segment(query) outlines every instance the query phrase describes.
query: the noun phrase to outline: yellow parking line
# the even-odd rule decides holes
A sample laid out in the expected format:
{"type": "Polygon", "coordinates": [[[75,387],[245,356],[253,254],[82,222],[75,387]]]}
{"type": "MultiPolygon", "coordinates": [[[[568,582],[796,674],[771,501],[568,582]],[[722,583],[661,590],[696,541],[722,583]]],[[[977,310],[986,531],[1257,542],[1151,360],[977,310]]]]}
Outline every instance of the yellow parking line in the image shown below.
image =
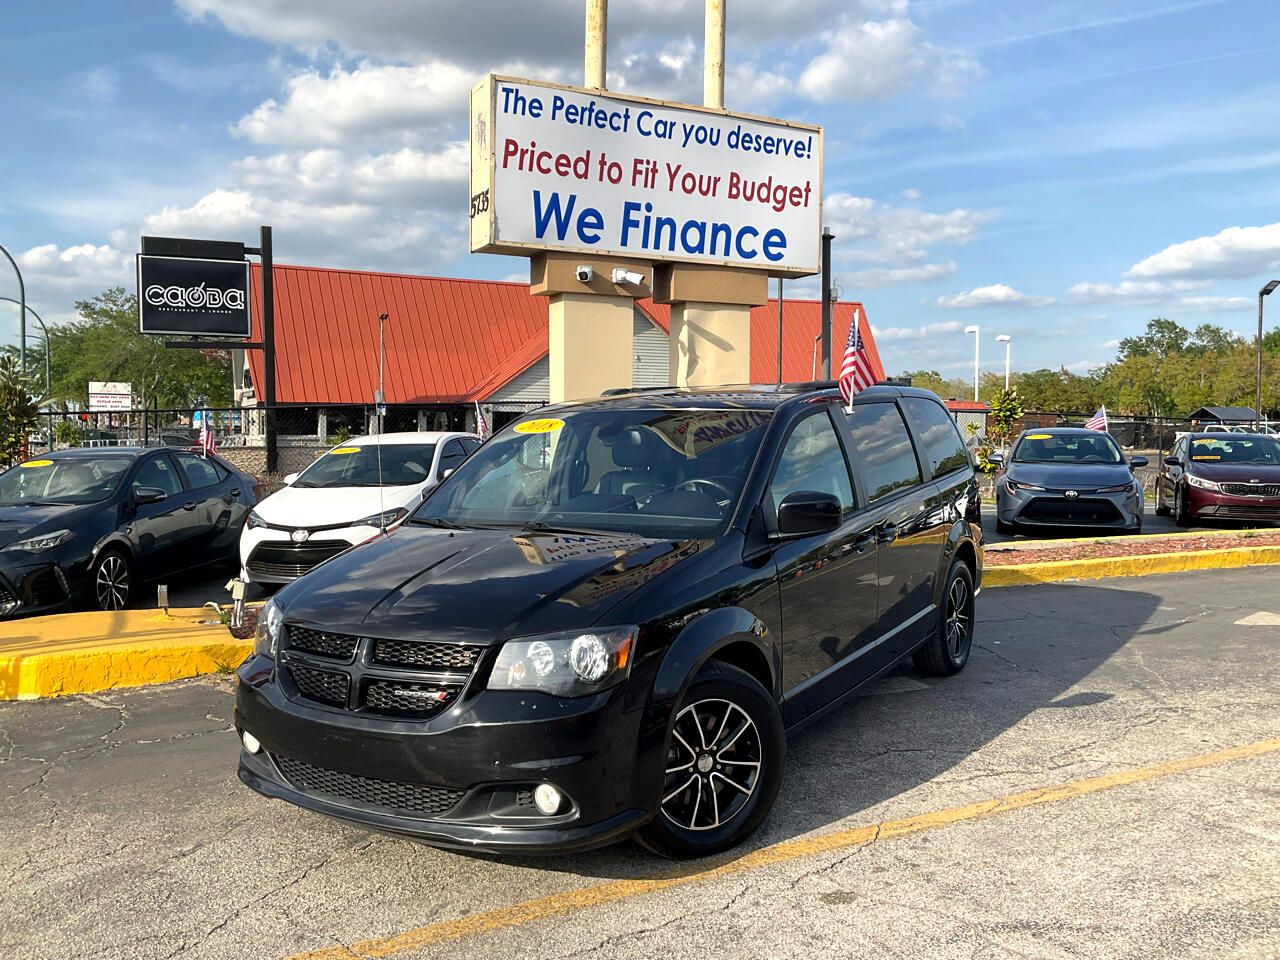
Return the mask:
{"type": "Polygon", "coordinates": [[[294,955],[287,960],[361,960],[384,957],[441,943],[517,926],[618,901],[834,851],[845,850],[1010,811],[1057,802],[1094,793],[1280,751],[1280,737],[1138,768],[1130,769],[877,824],[863,826],[814,837],[786,841],[710,866],[703,862],[682,867],[655,878],[616,881],[552,895],[461,918],[429,924],[394,935],[294,955]]]}

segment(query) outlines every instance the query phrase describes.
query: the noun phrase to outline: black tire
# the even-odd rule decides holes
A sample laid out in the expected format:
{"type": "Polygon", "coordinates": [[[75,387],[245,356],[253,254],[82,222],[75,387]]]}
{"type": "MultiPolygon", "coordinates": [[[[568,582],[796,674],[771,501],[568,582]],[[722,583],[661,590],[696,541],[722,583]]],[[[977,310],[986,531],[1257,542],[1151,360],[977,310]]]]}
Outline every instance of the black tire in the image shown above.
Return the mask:
{"type": "Polygon", "coordinates": [[[1176,526],[1183,527],[1189,526],[1191,522],[1186,502],[1186,492],[1180,493],[1175,490],[1174,498],[1173,517],[1173,521],[1176,526]]]}
{"type": "Polygon", "coordinates": [[[91,602],[96,609],[108,611],[125,609],[133,598],[135,581],[132,565],[127,554],[118,548],[109,547],[100,553],[91,566],[90,574],[91,602]]]}
{"type": "Polygon", "coordinates": [[[971,651],[974,625],[974,589],[972,572],[964,561],[958,559],[951,565],[944,588],[937,626],[932,636],[913,655],[913,663],[920,672],[936,676],[949,676],[958,673],[966,664],[971,651]]]}
{"type": "Polygon", "coordinates": [[[712,660],[702,668],[689,686],[673,723],[657,816],[637,832],[636,840],[652,852],[671,858],[694,858],[712,855],[731,848],[753,834],[771,810],[781,784],[785,754],[785,734],[779,710],[770,693],[750,674],[727,664],[712,660]],[[696,730],[700,740],[690,744],[696,730]]]}
{"type": "Polygon", "coordinates": [[[1171,508],[1164,504],[1161,494],[1161,485],[1157,481],[1155,495],[1155,502],[1154,513],[1158,516],[1168,516],[1172,513],[1171,508]]]}

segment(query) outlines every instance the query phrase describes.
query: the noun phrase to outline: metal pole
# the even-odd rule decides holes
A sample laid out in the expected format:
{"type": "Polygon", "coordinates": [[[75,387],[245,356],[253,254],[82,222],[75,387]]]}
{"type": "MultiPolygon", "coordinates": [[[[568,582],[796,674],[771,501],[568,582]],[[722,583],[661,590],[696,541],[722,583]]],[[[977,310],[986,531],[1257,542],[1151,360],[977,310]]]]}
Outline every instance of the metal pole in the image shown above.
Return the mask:
{"type": "Polygon", "coordinates": [[[260,253],[262,268],[262,329],[264,368],[263,382],[264,424],[266,456],[266,472],[273,475],[278,469],[278,448],[276,430],[276,349],[274,329],[274,308],[272,230],[270,226],[263,225],[260,229],[260,253]]]}
{"type": "Polygon", "coordinates": [[[48,397],[51,391],[51,368],[49,338],[47,326],[37,312],[28,304],[22,304],[19,300],[9,297],[0,297],[0,301],[10,302],[25,308],[25,312],[31,314],[39,324],[43,333],[44,339],[45,365],[45,396],[48,397]]]}
{"type": "Polygon", "coordinates": [[[974,382],[974,401],[978,403],[979,399],[980,362],[979,364],[980,348],[980,335],[975,331],[975,341],[974,382]]]}
{"type": "Polygon", "coordinates": [[[778,277],[777,330],[777,384],[781,384],[783,380],[783,277],[778,277]]]}
{"type": "Polygon", "coordinates": [[[1255,431],[1259,428],[1262,418],[1262,360],[1263,352],[1262,348],[1263,334],[1263,301],[1266,294],[1265,290],[1260,292],[1258,298],[1258,323],[1256,353],[1256,395],[1255,418],[1255,431]]]}
{"type": "Polygon", "coordinates": [[[22,275],[16,261],[3,245],[0,245],[0,253],[4,254],[12,266],[17,277],[19,290],[20,318],[20,364],[22,372],[26,373],[26,312],[25,287],[22,275]]]}
{"type": "Polygon", "coordinates": [[[824,226],[822,235],[821,278],[822,286],[821,331],[822,380],[831,380],[831,345],[832,310],[831,293],[832,282],[831,271],[831,246],[833,235],[829,227],[824,226]]]}
{"type": "Polygon", "coordinates": [[[725,27],[725,0],[706,0],[705,11],[704,54],[704,106],[720,109],[724,109],[725,27]]]}
{"type": "Polygon", "coordinates": [[[584,74],[585,78],[584,86],[591,89],[606,89],[607,51],[607,0],[587,0],[586,5],[584,74]]]}
{"type": "Polygon", "coordinates": [[[1006,391],[1009,389],[1010,379],[1011,342],[1006,340],[1006,351],[1005,368],[1004,387],[1006,391]]]}

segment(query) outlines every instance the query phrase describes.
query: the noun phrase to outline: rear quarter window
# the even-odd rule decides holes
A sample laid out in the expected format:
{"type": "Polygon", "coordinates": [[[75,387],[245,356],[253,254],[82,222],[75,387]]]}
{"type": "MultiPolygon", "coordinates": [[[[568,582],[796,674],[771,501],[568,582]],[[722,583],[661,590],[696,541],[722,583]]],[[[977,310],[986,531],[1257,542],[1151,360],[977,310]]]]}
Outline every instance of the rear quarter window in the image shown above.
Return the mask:
{"type": "Polygon", "coordinates": [[[918,439],[922,445],[933,476],[938,477],[972,465],[968,452],[952,418],[940,404],[924,398],[905,398],[904,404],[912,421],[918,439]]]}
{"type": "Polygon", "coordinates": [[[848,417],[853,444],[851,456],[855,470],[859,472],[864,482],[871,502],[882,499],[902,490],[919,485],[922,481],[914,448],[905,423],[896,405],[888,401],[854,405],[848,417]]]}

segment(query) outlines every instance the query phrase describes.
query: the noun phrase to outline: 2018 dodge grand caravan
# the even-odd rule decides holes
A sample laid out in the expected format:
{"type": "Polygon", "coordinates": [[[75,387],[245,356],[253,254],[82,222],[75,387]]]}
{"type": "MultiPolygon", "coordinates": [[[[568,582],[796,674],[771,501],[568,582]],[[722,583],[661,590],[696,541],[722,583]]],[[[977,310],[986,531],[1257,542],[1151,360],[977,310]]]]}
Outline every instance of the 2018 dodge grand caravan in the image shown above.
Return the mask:
{"type": "Polygon", "coordinates": [[[523,852],[580,850],[635,834],[647,847],[670,856],[700,856],[728,848],[752,834],[772,806],[782,777],[786,732],[837,704],[906,657],[927,674],[955,674],[968,660],[982,561],[978,492],[969,456],[948,414],[934,395],[918,390],[873,386],[845,409],[829,385],[636,391],[547,408],[500,432],[444,481],[398,530],[325,563],[278,593],[262,612],[255,652],[240,668],[235,722],[242,736],[240,779],[261,793],[377,829],[452,847],[523,852]]]}

